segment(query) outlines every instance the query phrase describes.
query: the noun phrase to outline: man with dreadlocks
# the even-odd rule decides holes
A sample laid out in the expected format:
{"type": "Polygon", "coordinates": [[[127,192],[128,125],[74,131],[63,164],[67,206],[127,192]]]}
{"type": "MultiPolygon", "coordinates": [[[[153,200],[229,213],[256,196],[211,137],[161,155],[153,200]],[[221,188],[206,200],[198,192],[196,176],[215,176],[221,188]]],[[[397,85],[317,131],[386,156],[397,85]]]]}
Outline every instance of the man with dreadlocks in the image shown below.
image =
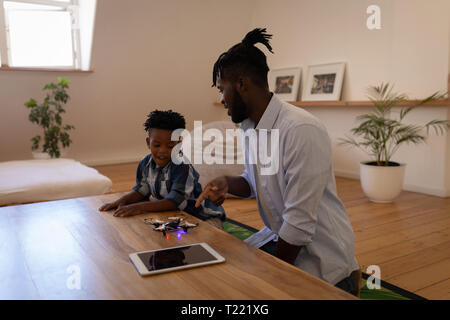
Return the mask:
{"type": "MultiPolygon", "coordinates": [[[[319,120],[306,111],[279,100],[268,88],[267,74],[269,70],[265,54],[254,45],[260,43],[273,53],[269,41],[272,36],[266,33],[266,29],[255,29],[246,35],[242,41],[220,55],[213,68],[213,86],[217,87],[222,94],[221,100],[233,122],[240,123],[243,130],[267,130],[268,135],[276,129],[279,134],[279,171],[271,175],[261,175],[261,163],[250,164],[245,157],[245,170],[241,176],[225,176],[214,179],[207,185],[197,201],[198,206],[206,197],[216,205],[221,205],[227,192],[237,196],[247,198],[256,196],[260,214],[265,224],[275,235],[274,241],[268,243],[261,248],[272,252],[279,258],[346,291],[354,293],[357,291],[357,276],[359,267],[354,255],[354,234],[346,210],[337,195],[331,157],[331,142],[325,127],[319,120]]],[[[249,147],[243,142],[244,154],[248,154],[249,147]]]]}

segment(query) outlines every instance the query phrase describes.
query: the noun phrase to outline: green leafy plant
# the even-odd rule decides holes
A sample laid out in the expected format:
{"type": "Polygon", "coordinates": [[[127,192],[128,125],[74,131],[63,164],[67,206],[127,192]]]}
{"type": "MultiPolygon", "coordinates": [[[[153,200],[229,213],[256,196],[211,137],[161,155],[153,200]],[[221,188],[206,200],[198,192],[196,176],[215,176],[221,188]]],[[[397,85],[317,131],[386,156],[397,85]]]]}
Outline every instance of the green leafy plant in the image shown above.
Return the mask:
{"type": "Polygon", "coordinates": [[[60,145],[64,148],[68,147],[72,142],[68,132],[76,127],[72,125],[63,125],[62,120],[62,114],[66,112],[63,107],[70,98],[66,90],[69,88],[69,79],[58,77],[56,83],[50,83],[45,85],[43,89],[47,93],[43,103],[38,104],[36,100],[32,98],[23,105],[30,109],[29,120],[33,123],[37,124],[43,128],[43,139],[41,135],[37,135],[31,139],[32,143],[32,150],[38,150],[41,142],[43,140],[42,151],[47,153],[53,158],[59,158],[61,154],[60,151],[60,145]]]}
{"type": "Polygon", "coordinates": [[[415,108],[434,100],[443,99],[446,94],[435,93],[413,105],[400,109],[399,119],[390,119],[390,111],[400,103],[408,99],[407,95],[393,92],[393,85],[383,83],[379,86],[371,86],[368,90],[368,98],[373,102],[375,109],[373,112],[358,116],[357,119],[361,123],[356,127],[350,130],[353,135],[360,138],[359,140],[349,137],[339,139],[341,144],[345,144],[359,148],[371,156],[374,160],[377,166],[388,166],[393,164],[389,161],[401,145],[410,143],[415,144],[425,143],[430,128],[433,128],[437,134],[443,134],[450,126],[450,121],[446,120],[433,120],[423,125],[404,124],[403,121],[406,115],[410,113],[415,108]],[[423,130],[426,129],[426,136],[423,130]]]}

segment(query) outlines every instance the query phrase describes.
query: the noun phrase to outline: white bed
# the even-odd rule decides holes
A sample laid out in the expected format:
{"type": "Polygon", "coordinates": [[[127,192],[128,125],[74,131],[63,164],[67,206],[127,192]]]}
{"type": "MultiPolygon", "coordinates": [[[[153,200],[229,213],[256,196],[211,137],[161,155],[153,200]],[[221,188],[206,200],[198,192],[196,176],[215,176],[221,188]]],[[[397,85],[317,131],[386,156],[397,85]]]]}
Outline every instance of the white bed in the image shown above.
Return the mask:
{"type": "Polygon", "coordinates": [[[77,161],[70,159],[52,159],[50,160],[29,160],[0,162],[0,205],[17,204],[33,202],[55,200],[87,196],[103,194],[111,190],[112,183],[110,179],[102,175],[96,170],[86,166],[77,161]]]}

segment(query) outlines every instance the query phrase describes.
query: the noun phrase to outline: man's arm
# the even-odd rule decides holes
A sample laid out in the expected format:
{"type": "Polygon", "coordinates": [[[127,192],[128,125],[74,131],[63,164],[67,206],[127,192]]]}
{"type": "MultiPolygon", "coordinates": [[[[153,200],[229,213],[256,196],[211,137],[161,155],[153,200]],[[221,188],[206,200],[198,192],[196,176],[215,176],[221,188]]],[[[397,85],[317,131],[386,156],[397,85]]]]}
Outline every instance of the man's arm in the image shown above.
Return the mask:
{"type": "Polygon", "coordinates": [[[229,193],[236,196],[246,198],[250,197],[251,193],[251,189],[246,179],[241,176],[225,176],[228,186],[228,193],[229,193]]]}
{"type": "Polygon", "coordinates": [[[295,260],[303,246],[298,246],[289,244],[280,237],[279,237],[274,255],[280,259],[285,261],[291,264],[294,264],[295,260]]]}
{"type": "Polygon", "coordinates": [[[290,130],[284,145],[283,167],[285,171],[284,177],[286,184],[283,196],[284,208],[282,215],[283,222],[278,233],[279,237],[279,242],[277,246],[277,257],[293,264],[302,247],[311,242],[316,231],[316,226],[318,218],[317,211],[331,172],[331,145],[326,132],[314,126],[308,125],[302,125],[290,130]]]}
{"type": "Polygon", "coordinates": [[[224,202],[226,194],[229,193],[239,197],[247,198],[251,196],[251,189],[246,179],[241,176],[222,176],[212,180],[208,183],[203,191],[200,195],[195,205],[197,208],[201,204],[203,200],[207,198],[215,205],[220,205],[224,202]]]}

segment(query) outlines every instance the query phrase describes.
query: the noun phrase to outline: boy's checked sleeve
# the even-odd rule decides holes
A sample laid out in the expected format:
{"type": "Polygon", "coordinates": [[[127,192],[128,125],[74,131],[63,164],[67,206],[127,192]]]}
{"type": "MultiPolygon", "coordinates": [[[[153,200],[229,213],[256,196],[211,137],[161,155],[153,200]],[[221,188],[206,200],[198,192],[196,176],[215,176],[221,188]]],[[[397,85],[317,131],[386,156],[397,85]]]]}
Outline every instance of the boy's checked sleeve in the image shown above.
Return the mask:
{"type": "Polygon", "coordinates": [[[165,198],[175,203],[180,210],[184,210],[186,208],[188,199],[194,188],[194,176],[192,168],[188,165],[184,164],[174,166],[171,179],[172,181],[172,185],[169,193],[165,198]]]}
{"type": "Polygon", "coordinates": [[[137,168],[136,173],[136,185],[131,189],[138,192],[147,199],[150,195],[150,189],[149,185],[147,181],[147,177],[144,173],[145,165],[148,161],[147,157],[145,157],[145,158],[141,160],[137,168]]]}

